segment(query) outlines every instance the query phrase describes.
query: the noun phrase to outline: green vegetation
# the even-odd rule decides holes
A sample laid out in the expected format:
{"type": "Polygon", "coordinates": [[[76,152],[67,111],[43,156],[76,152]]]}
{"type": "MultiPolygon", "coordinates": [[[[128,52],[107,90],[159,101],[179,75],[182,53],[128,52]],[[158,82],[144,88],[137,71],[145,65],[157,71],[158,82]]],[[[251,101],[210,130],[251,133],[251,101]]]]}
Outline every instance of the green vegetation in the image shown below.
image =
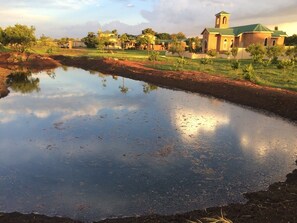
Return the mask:
{"type": "Polygon", "coordinates": [[[12,26],[7,27],[4,31],[5,32],[1,31],[2,41],[4,45],[7,45],[11,47],[14,51],[23,52],[27,51],[36,42],[35,33],[35,29],[33,26],[29,27],[24,25],[16,24],[16,25],[12,27],[12,26]]]}
{"type": "Polygon", "coordinates": [[[297,34],[295,34],[291,36],[285,38],[285,45],[288,46],[297,46],[297,34]]]}
{"type": "Polygon", "coordinates": [[[85,45],[89,48],[97,48],[98,44],[99,44],[99,40],[97,36],[94,32],[89,32],[87,36],[82,39],[82,43],[83,41],[85,45]]]}

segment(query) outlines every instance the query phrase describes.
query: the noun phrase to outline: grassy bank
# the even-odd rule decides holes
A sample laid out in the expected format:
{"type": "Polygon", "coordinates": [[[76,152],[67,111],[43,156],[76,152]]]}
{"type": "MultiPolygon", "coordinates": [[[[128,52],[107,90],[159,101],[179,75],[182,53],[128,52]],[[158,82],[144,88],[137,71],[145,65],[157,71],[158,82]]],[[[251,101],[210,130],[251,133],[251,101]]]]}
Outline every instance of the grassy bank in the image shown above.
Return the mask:
{"type": "MultiPolygon", "coordinates": [[[[158,61],[154,62],[148,60],[150,52],[143,50],[127,50],[107,51],[103,52],[96,49],[87,49],[83,48],[79,49],[73,49],[53,48],[51,55],[60,55],[76,57],[83,56],[93,58],[112,58],[120,60],[125,60],[141,62],[146,66],[161,70],[196,71],[207,73],[218,76],[223,76],[230,79],[241,80],[247,79],[243,74],[243,69],[251,63],[253,66],[253,77],[251,81],[260,85],[297,91],[297,66],[285,69],[278,69],[276,65],[272,64],[267,66],[252,64],[252,60],[240,60],[238,69],[234,69],[230,66],[235,60],[221,59],[210,59],[206,61],[202,59],[185,59],[181,62],[180,58],[165,56],[165,51],[159,52],[158,61]]],[[[48,47],[35,47],[30,51],[39,54],[47,54],[48,50],[48,47]]]]}

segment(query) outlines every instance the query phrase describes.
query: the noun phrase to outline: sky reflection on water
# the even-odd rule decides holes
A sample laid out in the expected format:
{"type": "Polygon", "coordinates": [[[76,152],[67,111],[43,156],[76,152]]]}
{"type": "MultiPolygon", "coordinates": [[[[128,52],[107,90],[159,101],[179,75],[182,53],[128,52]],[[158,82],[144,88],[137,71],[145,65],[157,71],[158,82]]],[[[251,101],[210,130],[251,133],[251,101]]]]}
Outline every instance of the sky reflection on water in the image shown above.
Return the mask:
{"type": "Polygon", "coordinates": [[[154,213],[166,214],[181,212],[234,202],[243,201],[242,193],[266,188],[270,183],[284,179],[286,174],[293,169],[297,153],[296,126],[283,120],[265,115],[212,98],[202,97],[196,94],[159,88],[140,82],[72,68],[65,70],[59,67],[51,77],[45,72],[32,75],[39,78],[38,89],[26,94],[12,90],[8,96],[0,100],[0,211],[37,212],[50,215],[61,215],[88,221],[114,216],[127,216],[154,213]]]}

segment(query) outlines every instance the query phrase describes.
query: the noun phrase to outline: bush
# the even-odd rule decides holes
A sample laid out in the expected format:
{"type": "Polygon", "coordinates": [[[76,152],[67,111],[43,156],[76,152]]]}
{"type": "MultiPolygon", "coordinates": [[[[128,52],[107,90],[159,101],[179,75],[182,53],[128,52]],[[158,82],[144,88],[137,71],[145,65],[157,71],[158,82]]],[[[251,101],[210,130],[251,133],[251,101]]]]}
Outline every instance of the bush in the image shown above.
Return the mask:
{"type": "Polygon", "coordinates": [[[240,68],[240,62],[237,60],[235,60],[231,62],[231,68],[234,70],[236,70],[240,68]]]}
{"type": "Polygon", "coordinates": [[[159,52],[155,51],[151,51],[151,52],[148,58],[149,61],[159,61],[159,52]]]}
{"type": "Polygon", "coordinates": [[[283,60],[278,61],[277,68],[280,69],[285,69],[292,68],[296,65],[295,64],[294,60],[287,59],[283,59],[283,60]]]}
{"type": "Polygon", "coordinates": [[[209,64],[213,64],[213,61],[211,59],[207,58],[202,58],[200,61],[200,63],[204,65],[209,64]]]}
{"type": "Polygon", "coordinates": [[[238,48],[237,47],[233,47],[231,50],[231,53],[235,60],[236,56],[237,58],[238,52],[238,48]]]}
{"type": "Polygon", "coordinates": [[[260,44],[252,44],[246,48],[246,51],[250,54],[252,58],[254,63],[260,63],[262,62],[264,57],[266,53],[266,50],[264,46],[260,44]]]}
{"type": "Polygon", "coordinates": [[[185,64],[186,66],[187,62],[182,56],[182,58],[178,58],[175,64],[174,65],[174,69],[178,71],[183,70],[185,64]]]}
{"type": "Polygon", "coordinates": [[[243,76],[245,80],[249,80],[249,81],[253,82],[255,81],[255,77],[253,65],[252,64],[248,64],[250,65],[246,65],[242,70],[243,72],[243,76]]]}
{"type": "Polygon", "coordinates": [[[217,52],[214,50],[209,50],[207,53],[208,56],[212,57],[216,57],[217,56],[217,52]]]}

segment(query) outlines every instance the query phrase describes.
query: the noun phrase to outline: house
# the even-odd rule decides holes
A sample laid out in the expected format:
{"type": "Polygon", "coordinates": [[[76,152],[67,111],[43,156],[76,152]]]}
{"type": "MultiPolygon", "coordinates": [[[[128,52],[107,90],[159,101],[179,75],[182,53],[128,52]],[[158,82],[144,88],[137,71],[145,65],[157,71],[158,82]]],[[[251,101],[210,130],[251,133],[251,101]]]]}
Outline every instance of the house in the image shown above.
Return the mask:
{"type": "Polygon", "coordinates": [[[252,44],[260,43],[265,46],[284,45],[284,40],[287,35],[285,32],[278,30],[278,27],[275,27],[275,30],[271,30],[265,26],[261,24],[256,24],[234,27],[229,27],[230,15],[229,13],[222,11],[216,15],[215,28],[205,28],[201,34],[203,35],[202,47],[202,51],[205,53],[210,50],[214,50],[220,52],[229,51],[232,47],[245,48],[252,44]]]}
{"type": "Polygon", "coordinates": [[[104,49],[121,49],[121,45],[117,34],[118,33],[112,32],[107,31],[103,32],[100,30],[99,29],[98,34],[99,41],[103,41],[105,46],[104,49]]]}

